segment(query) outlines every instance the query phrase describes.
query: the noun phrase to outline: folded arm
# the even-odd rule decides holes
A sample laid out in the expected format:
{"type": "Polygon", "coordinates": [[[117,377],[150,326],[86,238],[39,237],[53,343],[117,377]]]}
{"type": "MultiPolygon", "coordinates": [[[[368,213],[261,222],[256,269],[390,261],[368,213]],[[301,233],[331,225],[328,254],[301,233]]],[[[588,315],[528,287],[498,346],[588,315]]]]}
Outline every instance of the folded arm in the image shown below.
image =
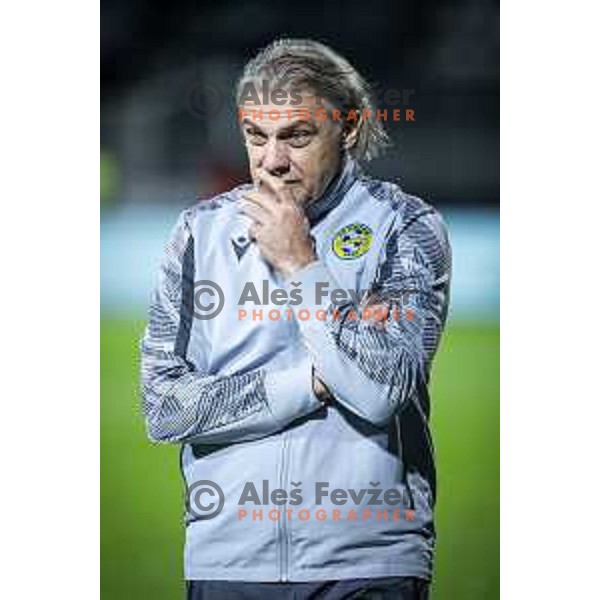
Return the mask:
{"type": "Polygon", "coordinates": [[[213,375],[201,371],[186,358],[193,317],[191,306],[194,283],[194,241],[184,212],[170,237],[160,270],[158,284],[153,293],[149,314],[149,322],[141,344],[141,368],[142,406],[149,437],[155,442],[229,443],[262,437],[278,431],[295,419],[319,409],[322,405],[312,390],[313,363],[308,356],[292,368],[277,370],[259,369],[225,376],[213,375]]]}
{"type": "Polygon", "coordinates": [[[327,309],[326,320],[297,319],[306,346],[313,360],[317,374],[338,402],[359,416],[375,424],[384,424],[415,392],[419,384],[427,382],[432,359],[438,344],[447,313],[450,273],[450,252],[443,224],[436,213],[427,213],[403,227],[397,225],[386,240],[378,270],[367,300],[358,306],[350,302],[340,306],[311,304],[305,300],[312,296],[317,282],[328,282],[330,290],[341,287],[322,261],[318,261],[295,273],[292,280],[302,283],[304,303],[294,309],[308,308],[313,316],[318,309],[327,309]],[[371,311],[372,318],[360,318],[365,308],[371,311]],[[387,308],[387,319],[376,321],[377,315],[384,315],[387,308]]]}

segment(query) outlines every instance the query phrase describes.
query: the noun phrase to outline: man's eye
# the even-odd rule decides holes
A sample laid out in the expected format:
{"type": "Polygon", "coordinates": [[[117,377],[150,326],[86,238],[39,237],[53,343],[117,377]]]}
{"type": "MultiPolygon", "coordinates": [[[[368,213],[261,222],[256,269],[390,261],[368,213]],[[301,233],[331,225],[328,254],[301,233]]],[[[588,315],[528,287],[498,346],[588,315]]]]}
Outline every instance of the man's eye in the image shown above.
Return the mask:
{"type": "Polygon", "coordinates": [[[296,147],[302,147],[308,145],[312,138],[312,133],[305,131],[299,131],[293,133],[289,138],[289,142],[291,146],[296,147]]]}
{"type": "Polygon", "coordinates": [[[259,132],[255,130],[246,130],[246,136],[249,142],[253,145],[260,146],[265,144],[267,140],[266,136],[259,132]]]}

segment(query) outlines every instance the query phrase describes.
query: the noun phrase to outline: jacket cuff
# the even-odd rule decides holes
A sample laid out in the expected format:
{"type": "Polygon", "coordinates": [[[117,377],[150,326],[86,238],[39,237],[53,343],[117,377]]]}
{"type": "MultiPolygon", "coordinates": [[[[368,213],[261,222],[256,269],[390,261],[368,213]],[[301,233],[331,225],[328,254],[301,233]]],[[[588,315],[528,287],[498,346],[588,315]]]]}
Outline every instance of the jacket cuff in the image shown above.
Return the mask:
{"type": "Polygon", "coordinates": [[[313,370],[312,361],[307,357],[294,367],[274,371],[266,372],[264,382],[268,405],[275,419],[281,424],[286,425],[292,420],[318,410],[322,405],[314,393],[313,388],[313,370]]]}

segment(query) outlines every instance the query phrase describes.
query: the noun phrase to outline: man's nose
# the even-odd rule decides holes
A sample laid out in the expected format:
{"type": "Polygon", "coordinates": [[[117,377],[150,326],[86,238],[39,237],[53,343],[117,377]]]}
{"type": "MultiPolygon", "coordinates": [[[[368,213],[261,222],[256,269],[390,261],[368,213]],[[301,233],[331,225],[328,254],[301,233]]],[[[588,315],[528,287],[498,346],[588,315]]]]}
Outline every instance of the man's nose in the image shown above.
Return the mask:
{"type": "Polygon", "coordinates": [[[285,144],[278,140],[271,140],[266,144],[262,167],[270,174],[277,177],[284,175],[290,171],[290,159],[285,144]]]}

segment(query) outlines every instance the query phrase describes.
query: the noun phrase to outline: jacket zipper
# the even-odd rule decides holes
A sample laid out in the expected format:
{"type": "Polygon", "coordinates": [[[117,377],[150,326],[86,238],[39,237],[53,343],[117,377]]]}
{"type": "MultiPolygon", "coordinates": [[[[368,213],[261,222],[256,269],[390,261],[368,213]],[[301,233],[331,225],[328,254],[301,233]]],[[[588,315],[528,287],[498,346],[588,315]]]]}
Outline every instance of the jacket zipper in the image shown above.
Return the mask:
{"type": "MultiPolygon", "coordinates": [[[[286,523],[287,514],[285,512],[288,503],[283,505],[280,518],[278,522],[279,554],[279,577],[282,582],[288,582],[288,566],[289,560],[288,553],[289,549],[287,528],[286,523]]],[[[289,445],[289,432],[282,433],[282,444],[280,468],[278,485],[279,489],[286,489],[285,481],[287,466],[287,452],[289,445]]]]}

